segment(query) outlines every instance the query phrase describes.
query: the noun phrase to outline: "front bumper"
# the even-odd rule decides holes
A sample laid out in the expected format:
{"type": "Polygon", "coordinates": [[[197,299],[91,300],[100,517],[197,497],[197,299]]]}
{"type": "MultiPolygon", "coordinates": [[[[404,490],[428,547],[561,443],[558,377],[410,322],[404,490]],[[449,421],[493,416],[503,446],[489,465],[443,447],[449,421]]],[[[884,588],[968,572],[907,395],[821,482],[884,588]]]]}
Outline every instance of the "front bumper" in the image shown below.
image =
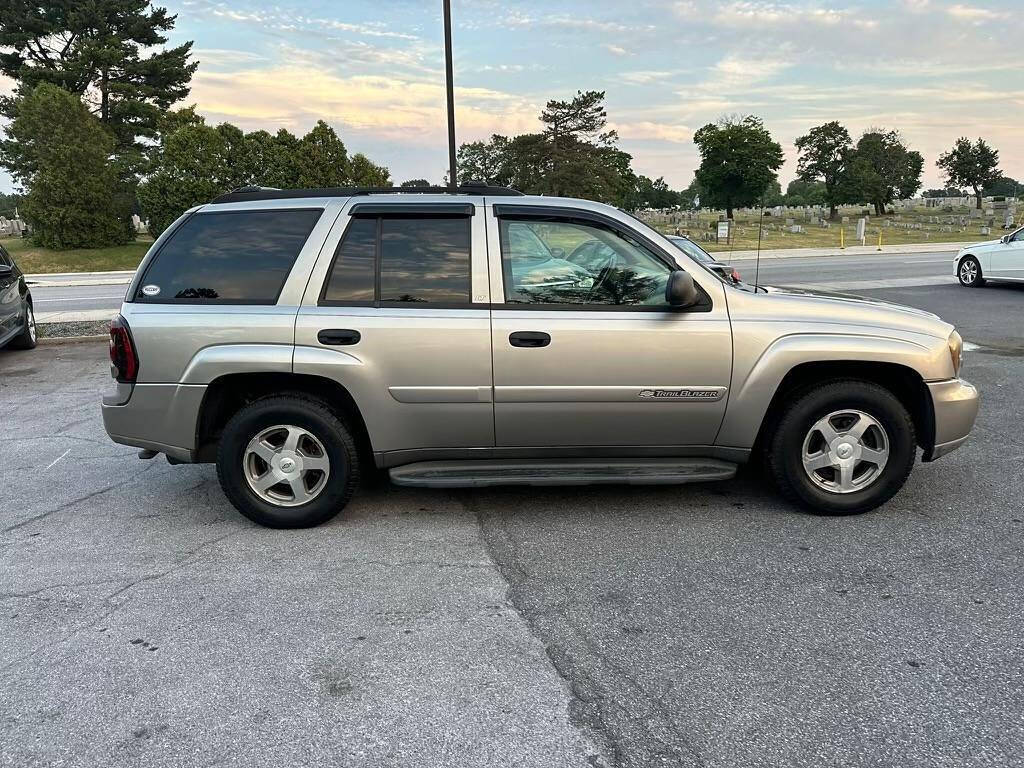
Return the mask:
{"type": "Polygon", "coordinates": [[[114,442],[157,451],[182,462],[194,462],[197,425],[206,385],[163,384],[134,384],[126,401],[120,402],[124,395],[124,391],[104,397],[102,412],[105,430],[114,442]]]}
{"type": "Polygon", "coordinates": [[[979,407],[979,392],[973,385],[961,379],[953,379],[945,381],[926,383],[932,399],[934,418],[934,445],[924,451],[923,461],[932,461],[956,449],[966,441],[975,422],[979,407]]]}

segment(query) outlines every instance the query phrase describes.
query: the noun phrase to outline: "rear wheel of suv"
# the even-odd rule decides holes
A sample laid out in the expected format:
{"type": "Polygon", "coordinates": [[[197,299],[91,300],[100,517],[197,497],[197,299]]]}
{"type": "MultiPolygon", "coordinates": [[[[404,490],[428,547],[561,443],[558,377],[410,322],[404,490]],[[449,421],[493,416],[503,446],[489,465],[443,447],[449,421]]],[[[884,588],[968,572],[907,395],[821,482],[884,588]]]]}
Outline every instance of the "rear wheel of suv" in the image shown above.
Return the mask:
{"type": "Polygon", "coordinates": [[[826,515],[848,515],[869,511],[886,502],[902,488],[913,466],[916,456],[916,441],[913,423],[905,408],[893,394],[877,384],[854,379],[827,383],[804,393],[786,408],[769,443],[768,466],[771,476],[784,496],[813,512],[826,515]]]}
{"type": "Polygon", "coordinates": [[[268,397],[254,401],[237,412],[224,428],[218,448],[217,470],[222,489],[241,514],[262,525],[275,528],[299,528],[315,526],[332,518],[344,508],[359,483],[359,460],[355,442],[345,424],[320,400],[296,395],[268,397]]]}

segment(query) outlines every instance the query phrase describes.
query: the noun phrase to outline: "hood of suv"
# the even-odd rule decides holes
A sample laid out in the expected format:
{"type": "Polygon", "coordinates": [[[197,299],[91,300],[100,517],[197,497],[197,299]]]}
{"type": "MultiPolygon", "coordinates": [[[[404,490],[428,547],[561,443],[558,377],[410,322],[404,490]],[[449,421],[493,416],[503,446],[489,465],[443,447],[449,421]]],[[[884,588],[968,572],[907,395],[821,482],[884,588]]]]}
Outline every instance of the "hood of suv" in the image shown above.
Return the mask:
{"type": "Polygon", "coordinates": [[[849,294],[769,287],[765,287],[766,293],[757,295],[759,300],[768,302],[767,309],[774,319],[804,322],[824,322],[856,325],[926,334],[938,338],[947,338],[954,327],[930,312],[887,301],[849,294]]]}

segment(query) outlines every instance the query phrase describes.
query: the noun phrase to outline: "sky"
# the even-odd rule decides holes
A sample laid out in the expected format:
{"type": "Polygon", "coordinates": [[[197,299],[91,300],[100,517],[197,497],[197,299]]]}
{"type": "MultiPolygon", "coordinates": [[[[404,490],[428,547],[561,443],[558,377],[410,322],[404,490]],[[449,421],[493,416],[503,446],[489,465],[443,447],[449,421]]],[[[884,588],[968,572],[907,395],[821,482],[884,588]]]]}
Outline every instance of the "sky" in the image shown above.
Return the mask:
{"type": "MultiPolygon", "coordinates": [[[[606,91],[608,116],[637,172],[666,179],[673,188],[687,187],[700,160],[691,136],[698,128],[725,115],[757,114],[783,148],[787,159],[779,175],[784,188],[797,172],[794,139],[821,122],[840,120],[855,139],[870,127],[899,128],[908,146],[925,155],[924,188],[943,186],[935,161],[959,136],[984,137],[998,149],[1005,174],[1024,179],[1024,0],[827,0],[799,2],[752,0],[453,0],[457,131],[459,142],[539,130],[538,114],[548,99],[569,99],[578,89],[606,91]]],[[[301,135],[321,118],[334,127],[352,153],[361,152],[389,168],[396,183],[414,177],[440,183],[447,164],[441,0],[278,0],[272,4],[253,0],[168,0],[162,4],[179,17],[168,44],[193,40],[199,65],[188,100],[213,124],[227,120],[247,130],[286,128],[301,135]]],[[[0,176],[0,189],[11,189],[10,179],[0,176]]]]}

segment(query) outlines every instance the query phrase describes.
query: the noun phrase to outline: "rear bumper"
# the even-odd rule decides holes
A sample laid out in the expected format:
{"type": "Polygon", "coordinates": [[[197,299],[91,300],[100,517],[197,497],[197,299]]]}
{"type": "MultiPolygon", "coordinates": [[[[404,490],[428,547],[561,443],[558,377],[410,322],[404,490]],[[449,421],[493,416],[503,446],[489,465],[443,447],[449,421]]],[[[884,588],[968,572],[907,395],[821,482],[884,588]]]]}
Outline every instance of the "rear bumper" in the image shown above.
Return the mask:
{"type": "Polygon", "coordinates": [[[975,422],[979,407],[979,392],[973,385],[961,379],[952,379],[947,381],[927,383],[932,400],[935,429],[934,445],[925,451],[923,461],[932,461],[953,451],[966,441],[975,422]]]}
{"type": "Polygon", "coordinates": [[[194,462],[198,419],[207,385],[159,384],[135,384],[127,400],[121,404],[111,404],[116,398],[104,398],[102,412],[105,430],[113,442],[157,451],[183,462],[194,462]]]}

